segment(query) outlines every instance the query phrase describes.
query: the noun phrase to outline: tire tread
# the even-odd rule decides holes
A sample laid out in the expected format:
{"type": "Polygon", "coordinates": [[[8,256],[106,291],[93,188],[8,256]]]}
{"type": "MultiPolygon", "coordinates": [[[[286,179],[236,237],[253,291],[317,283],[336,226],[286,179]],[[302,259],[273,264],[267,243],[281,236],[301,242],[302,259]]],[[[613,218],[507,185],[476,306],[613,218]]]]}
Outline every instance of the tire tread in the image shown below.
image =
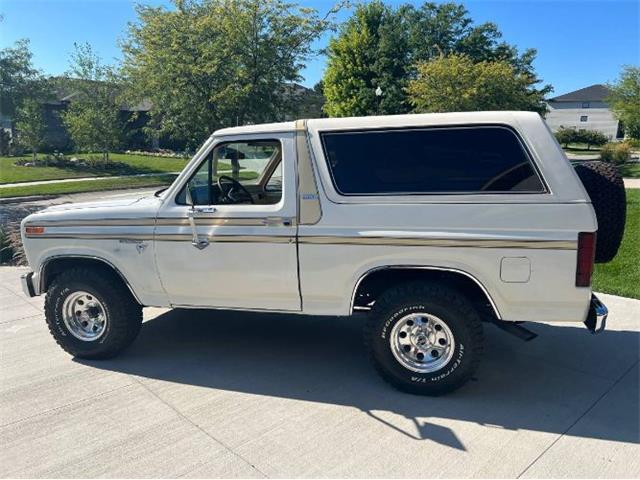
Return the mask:
{"type": "Polygon", "coordinates": [[[457,389],[471,377],[477,370],[480,364],[484,349],[483,330],[482,323],[477,311],[467,299],[455,289],[447,286],[429,282],[411,282],[392,287],[381,295],[375,303],[370,315],[365,324],[364,331],[364,341],[370,362],[382,379],[397,389],[414,394],[440,395],[457,389]],[[386,318],[386,313],[404,304],[414,301],[423,301],[430,298],[436,298],[445,300],[447,304],[452,305],[463,314],[471,336],[471,362],[467,367],[467,375],[461,380],[454,383],[445,382],[440,384],[430,385],[428,389],[420,385],[409,385],[387,371],[376,357],[373,347],[373,341],[378,331],[379,322],[386,318]]]}
{"type": "Polygon", "coordinates": [[[45,302],[45,318],[50,332],[59,346],[68,353],[76,357],[90,359],[104,359],[111,358],[129,346],[136,338],[141,328],[142,322],[142,307],[138,304],[119,278],[109,273],[105,274],[94,269],[83,267],[76,267],[65,271],[56,276],[46,293],[45,302]],[[61,337],[55,325],[56,311],[56,299],[62,289],[70,283],[82,283],[97,289],[109,304],[111,327],[109,345],[91,352],[83,351],[75,348],[61,337]],[[114,320],[114,318],[122,319],[122,321],[114,320]]]}

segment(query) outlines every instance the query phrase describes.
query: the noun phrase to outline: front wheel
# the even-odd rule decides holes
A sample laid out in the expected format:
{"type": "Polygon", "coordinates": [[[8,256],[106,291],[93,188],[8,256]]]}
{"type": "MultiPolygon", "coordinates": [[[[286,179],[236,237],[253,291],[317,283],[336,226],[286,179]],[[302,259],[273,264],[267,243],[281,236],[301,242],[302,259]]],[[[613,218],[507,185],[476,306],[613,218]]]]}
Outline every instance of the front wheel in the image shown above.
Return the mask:
{"type": "Polygon", "coordinates": [[[73,268],[58,275],[53,281],[47,292],[45,303],[45,317],[51,333],[58,344],[66,351],[76,357],[90,359],[101,359],[113,357],[132,343],[140,330],[142,322],[142,309],[119,279],[109,272],[90,268],[73,268]]]}
{"type": "Polygon", "coordinates": [[[460,292],[447,286],[427,283],[412,283],[390,289],[376,301],[365,331],[365,341],[372,361],[376,369],[385,380],[400,390],[423,395],[437,395],[450,392],[458,388],[471,378],[479,365],[483,348],[483,336],[481,320],[475,308],[460,292]]]}

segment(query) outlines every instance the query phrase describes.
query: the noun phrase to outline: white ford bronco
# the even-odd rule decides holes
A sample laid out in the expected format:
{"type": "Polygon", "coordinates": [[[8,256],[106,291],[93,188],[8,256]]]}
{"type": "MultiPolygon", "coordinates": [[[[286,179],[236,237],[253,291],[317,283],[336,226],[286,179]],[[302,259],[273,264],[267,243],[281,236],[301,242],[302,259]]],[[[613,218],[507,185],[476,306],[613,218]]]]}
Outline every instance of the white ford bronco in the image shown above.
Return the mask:
{"type": "Polygon", "coordinates": [[[62,348],[74,356],[95,359],[112,357],[130,345],[141,329],[143,306],[269,311],[303,315],[366,316],[365,344],[373,364],[385,380],[404,391],[435,395],[460,387],[477,369],[483,348],[483,323],[490,322],[526,340],[536,335],[520,322],[584,322],[591,332],[602,331],[608,310],[591,292],[590,283],[594,261],[607,261],[616,254],[624,226],[624,189],[606,164],[572,166],[539,115],[525,112],[476,112],[305,120],[221,129],[209,138],[170,187],[140,198],[56,206],[28,216],[21,225],[24,246],[32,271],[22,277],[25,294],[32,296],[46,293],[45,310],[49,330],[62,348]]]}

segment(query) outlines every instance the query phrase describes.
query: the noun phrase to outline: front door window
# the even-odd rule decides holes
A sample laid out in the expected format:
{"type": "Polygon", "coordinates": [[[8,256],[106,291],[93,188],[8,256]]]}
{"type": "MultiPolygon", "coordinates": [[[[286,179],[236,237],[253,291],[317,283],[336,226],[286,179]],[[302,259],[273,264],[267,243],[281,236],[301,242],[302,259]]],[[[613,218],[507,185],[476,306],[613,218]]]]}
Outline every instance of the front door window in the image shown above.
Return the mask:
{"type": "Polygon", "coordinates": [[[274,187],[274,183],[265,176],[273,177],[270,173],[278,170],[282,155],[281,143],[277,140],[249,140],[245,141],[224,143],[217,145],[202,163],[176,199],[179,204],[186,204],[186,193],[187,187],[194,205],[249,204],[260,204],[265,205],[278,203],[281,199],[282,191],[274,187]]]}

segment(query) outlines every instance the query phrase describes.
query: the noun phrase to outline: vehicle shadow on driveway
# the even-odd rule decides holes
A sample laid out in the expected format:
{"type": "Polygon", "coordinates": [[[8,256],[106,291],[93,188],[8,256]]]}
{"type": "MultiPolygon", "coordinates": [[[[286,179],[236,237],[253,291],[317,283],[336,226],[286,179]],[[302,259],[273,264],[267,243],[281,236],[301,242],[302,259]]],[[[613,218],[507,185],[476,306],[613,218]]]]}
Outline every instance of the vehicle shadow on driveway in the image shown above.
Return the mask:
{"type": "Polygon", "coordinates": [[[222,390],[355,407],[391,428],[417,440],[426,439],[461,450],[466,449],[451,428],[441,425],[446,418],[504,429],[566,433],[587,411],[598,413],[603,395],[608,391],[606,409],[615,409],[614,421],[589,421],[569,435],[627,442],[639,442],[638,374],[629,379],[629,371],[639,362],[640,334],[634,331],[609,331],[597,336],[590,335],[583,327],[552,326],[536,324],[529,327],[540,335],[537,339],[525,343],[489,325],[485,326],[485,357],[476,378],[460,390],[442,397],[422,397],[398,392],[380,380],[367,360],[361,338],[363,318],[314,317],[205,310],[173,310],[144,323],[138,339],[123,355],[108,361],[76,361],[98,368],[159,380],[222,390]]]}

